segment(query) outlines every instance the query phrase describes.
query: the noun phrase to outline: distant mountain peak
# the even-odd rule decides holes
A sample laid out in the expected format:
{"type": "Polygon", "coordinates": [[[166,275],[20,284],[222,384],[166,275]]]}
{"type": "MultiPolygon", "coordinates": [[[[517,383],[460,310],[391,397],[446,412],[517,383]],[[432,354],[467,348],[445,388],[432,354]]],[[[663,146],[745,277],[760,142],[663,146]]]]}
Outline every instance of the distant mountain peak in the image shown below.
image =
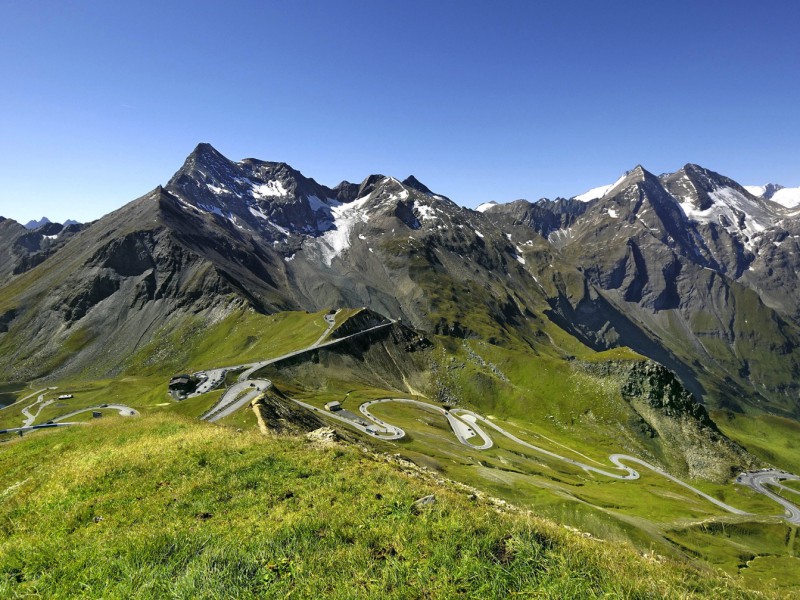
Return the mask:
{"type": "MultiPolygon", "coordinates": [[[[759,187],[764,191],[760,194],[753,194],[776,203],[786,208],[793,209],[800,206],[800,187],[790,188],[775,184],[768,184],[759,187]]],[[[751,190],[754,186],[746,186],[747,189],[753,193],[751,190]]]]}
{"type": "Polygon", "coordinates": [[[716,172],[696,164],[688,163],[673,175],[678,176],[682,176],[690,178],[696,185],[701,185],[706,192],[710,192],[721,187],[728,187],[739,186],[736,182],[716,172]]]}
{"type": "Polygon", "coordinates": [[[757,197],[768,199],[773,199],[776,193],[786,188],[781,185],[772,183],[768,183],[760,186],[747,185],[743,186],[748,192],[757,197]]]}
{"type": "Polygon", "coordinates": [[[411,175],[401,182],[406,186],[426,194],[432,194],[433,192],[426,186],[417,179],[414,175],[411,175]]]}
{"type": "Polygon", "coordinates": [[[626,173],[626,178],[622,181],[630,180],[630,183],[641,182],[649,180],[656,180],[657,178],[655,175],[646,169],[640,164],[637,164],[635,167],[626,173]]]}
{"type": "Polygon", "coordinates": [[[623,187],[627,187],[635,183],[643,181],[649,178],[655,178],[652,174],[645,170],[640,164],[626,172],[613,183],[600,186],[591,189],[583,193],[573,197],[573,199],[583,202],[588,202],[602,198],[623,187]]]}
{"type": "Polygon", "coordinates": [[[356,196],[360,198],[369,194],[375,189],[378,184],[386,178],[383,174],[372,174],[365,178],[361,183],[358,189],[356,196]]]}
{"type": "Polygon", "coordinates": [[[209,143],[206,142],[202,142],[197,144],[193,151],[188,155],[191,157],[207,156],[211,156],[225,158],[218,150],[209,143]]]}
{"type": "Polygon", "coordinates": [[[31,220],[24,224],[25,229],[33,230],[43,226],[52,223],[45,215],[41,219],[37,220],[31,220]]]}
{"type": "Polygon", "coordinates": [[[480,204],[475,209],[475,210],[482,213],[498,205],[499,204],[495,201],[491,201],[480,204]]]}

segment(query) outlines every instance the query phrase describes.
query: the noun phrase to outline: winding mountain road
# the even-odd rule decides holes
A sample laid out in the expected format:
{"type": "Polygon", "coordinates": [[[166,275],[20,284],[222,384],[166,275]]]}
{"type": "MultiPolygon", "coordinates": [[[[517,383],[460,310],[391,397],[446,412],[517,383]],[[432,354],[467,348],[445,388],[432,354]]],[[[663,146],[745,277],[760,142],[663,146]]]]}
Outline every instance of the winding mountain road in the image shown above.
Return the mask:
{"type": "MultiPolygon", "coordinates": [[[[580,461],[545,449],[525,441],[484,417],[470,410],[458,408],[448,410],[440,406],[408,398],[386,398],[364,402],[358,407],[361,414],[373,424],[368,425],[353,416],[349,417],[326,411],[307,403],[294,399],[290,399],[301,407],[344,423],[377,439],[396,440],[403,438],[406,433],[399,427],[386,422],[372,414],[369,407],[381,403],[403,403],[440,413],[446,418],[456,439],[462,444],[474,450],[489,450],[494,444],[493,440],[479,424],[491,429],[510,440],[540,454],[610,478],[629,481],[639,479],[640,473],[626,463],[633,463],[645,468],[681,486],[718,507],[732,514],[745,516],[751,514],[721,501],[681,480],[656,466],[634,456],[623,454],[611,454],[608,459],[618,471],[616,472],[580,461]],[[470,442],[475,436],[481,439],[479,444],[470,442]]],[[[327,330],[310,346],[281,356],[259,362],[208,371],[215,380],[221,381],[228,370],[235,369],[245,369],[217,403],[202,415],[201,419],[214,422],[234,412],[254,399],[273,385],[269,379],[249,379],[253,374],[264,367],[313,350],[334,345],[392,325],[395,321],[380,324],[335,340],[323,342],[335,326],[335,314],[325,316],[328,326],[327,330]]],[[[736,482],[767,496],[784,507],[786,511],[785,519],[792,523],[800,525],[800,508],[764,487],[768,485],[779,486],[781,480],[800,478],[790,473],[771,471],[756,473],[742,473],[736,482]]]]}
{"type": "Polygon", "coordinates": [[[5,410],[22,402],[39,394],[45,393],[49,388],[42,388],[42,389],[35,391],[28,395],[22,398],[18,399],[10,404],[0,407],[0,410],[5,410]]]}
{"type": "Polygon", "coordinates": [[[56,402],[58,399],[44,400],[47,391],[57,390],[56,386],[39,390],[19,400],[19,403],[39,394],[37,400],[20,411],[24,418],[22,426],[0,430],[0,434],[15,433],[22,435],[25,433],[39,429],[77,425],[81,425],[86,423],[63,422],[64,420],[82,413],[93,411],[116,410],[122,416],[138,416],[140,412],[128,406],[119,404],[104,404],[81,408],[54,418],[43,424],[35,424],[36,419],[44,408],[56,402]],[[31,413],[30,409],[38,405],[36,413],[31,413]]]}
{"type": "Polygon", "coordinates": [[[784,471],[774,470],[765,470],[756,472],[744,473],[739,476],[736,481],[738,484],[749,487],[758,492],[765,495],[774,501],[783,506],[786,511],[786,519],[790,522],[800,525],[800,508],[796,505],[779,495],[770,490],[765,486],[770,485],[788,490],[797,494],[800,494],[797,490],[781,485],[779,481],[790,480],[800,480],[800,476],[795,475],[784,471]]]}
{"type": "Polygon", "coordinates": [[[751,514],[720,501],[649,463],[636,457],[623,454],[612,454],[608,460],[624,473],[616,473],[566,457],[529,443],[523,440],[475,412],[465,409],[453,409],[448,411],[438,406],[416,400],[404,399],[385,399],[369,401],[361,405],[360,410],[368,418],[384,427],[392,427],[387,423],[377,418],[367,409],[372,404],[393,402],[416,405],[442,413],[447,419],[458,441],[474,450],[483,450],[492,447],[492,439],[476,424],[479,421],[509,439],[540,454],[574,465],[584,470],[594,472],[612,478],[624,480],[638,480],[640,476],[636,470],[622,463],[623,461],[636,463],[684,487],[708,501],[732,514],[745,515],[751,514]],[[470,423],[472,430],[485,441],[482,445],[471,444],[463,433],[464,421],[470,423]],[[461,420],[457,419],[454,414],[461,416],[461,420]]]}
{"type": "Polygon", "coordinates": [[[120,416],[138,416],[140,412],[128,406],[119,404],[102,404],[100,405],[82,408],[60,416],[51,420],[54,423],[58,423],[68,418],[84,413],[92,411],[113,410],[117,411],[120,416]]]}

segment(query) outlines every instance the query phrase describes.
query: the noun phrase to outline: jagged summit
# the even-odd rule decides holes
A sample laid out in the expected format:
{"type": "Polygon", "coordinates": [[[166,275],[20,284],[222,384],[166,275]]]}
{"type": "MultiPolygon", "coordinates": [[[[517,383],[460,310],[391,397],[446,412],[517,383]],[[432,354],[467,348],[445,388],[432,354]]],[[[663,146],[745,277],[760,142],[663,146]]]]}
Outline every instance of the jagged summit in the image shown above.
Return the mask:
{"type": "Polygon", "coordinates": [[[33,230],[48,224],[52,222],[44,215],[41,219],[37,220],[31,220],[24,224],[25,229],[33,230]]]}
{"type": "Polygon", "coordinates": [[[606,193],[607,196],[612,192],[616,191],[637,183],[641,183],[657,181],[657,177],[641,165],[636,165],[634,168],[626,172],[624,176],[614,184],[606,193]]]}
{"type": "Polygon", "coordinates": [[[743,186],[748,192],[757,197],[760,197],[766,199],[772,199],[776,193],[784,188],[784,186],[773,183],[769,183],[759,186],[747,185],[743,186]]]}
{"type": "Polygon", "coordinates": [[[491,201],[480,204],[475,209],[475,210],[482,213],[488,211],[494,207],[500,205],[495,201],[491,201]]]}
{"type": "Polygon", "coordinates": [[[406,186],[426,194],[432,194],[433,192],[426,186],[417,179],[414,175],[410,175],[410,176],[403,180],[402,184],[406,186]]]}
{"type": "Polygon", "coordinates": [[[199,142],[190,154],[188,158],[195,157],[203,157],[226,158],[213,146],[207,142],[199,142]]]}
{"type": "MultiPolygon", "coordinates": [[[[48,217],[44,216],[38,220],[31,220],[24,224],[24,227],[29,230],[36,230],[44,227],[53,223],[48,217]]],[[[72,219],[68,219],[61,223],[57,224],[66,227],[72,225],[77,225],[81,224],[77,221],[72,219]]]]}
{"type": "Polygon", "coordinates": [[[645,170],[641,165],[637,166],[621,175],[615,182],[593,188],[583,193],[573,197],[572,199],[584,202],[588,202],[599,199],[617,192],[639,182],[654,178],[652,174],[645,170]]]}

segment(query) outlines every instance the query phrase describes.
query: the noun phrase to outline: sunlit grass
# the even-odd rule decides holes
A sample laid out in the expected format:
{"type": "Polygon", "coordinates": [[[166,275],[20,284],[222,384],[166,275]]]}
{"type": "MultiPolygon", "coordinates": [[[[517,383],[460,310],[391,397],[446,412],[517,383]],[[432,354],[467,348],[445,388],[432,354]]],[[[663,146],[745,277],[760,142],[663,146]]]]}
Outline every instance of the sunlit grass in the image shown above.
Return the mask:
{"type": "Polygon", "coordinates": [[[498,512],[461,489],[443,486],[348,446],[317,447],[296,438],[269,438],[169,416],[135,419],[105,418],[85,427],[47,433],[5,445],[0,457],[0,593],[5,596],[137,598],[190,597],[414,598],[603,597],[749,597],[731,580],[672,562],[645,561],[627,546],[587,540],[551,523],[523,513],[498,512]],[[414,509],[414,499],[434,493],[438,501],[429,508],[414,509]]]}

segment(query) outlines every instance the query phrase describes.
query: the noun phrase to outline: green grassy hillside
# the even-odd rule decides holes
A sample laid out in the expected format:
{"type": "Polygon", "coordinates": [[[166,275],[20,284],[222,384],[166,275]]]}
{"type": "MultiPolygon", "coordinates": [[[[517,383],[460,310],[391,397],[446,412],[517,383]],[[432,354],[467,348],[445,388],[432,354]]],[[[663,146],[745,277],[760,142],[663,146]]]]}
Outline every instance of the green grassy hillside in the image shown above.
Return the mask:
{"type": "MultiPolygon", "coordinates": [[[[529,442],[560,455],[606,467],[610,453],[625,452],[651,460],[689,482],[681,441],[656,435],[619,391],[625,379],[624,365],[641,363],[641,357],[624,348],[597,354],[554,327],[542,329],[534,348],[519,341],[502,347],[482,340],[431,336],[426,344],[417,344],[418,334],[406,338],[398,329],[385,336],[354,341],[263,369],[282,392],[320,407],[329,400],[340,400],[353,413],[364,400],[385,397],[413,397],[471,407],[529,442]],[[603,376],[602,365],[618,366],[603,376]]],[[[476,487],[545,518],[586,531],[608,543],[664,555],[690,570],[717,566],[739,582],[758,590],[775,577],[799,590],[800,582],[781,575],[788,565],[797,565],[796,529],[769,518],[781,511],[773,502],[747,488],[724,481],[691,480],[692,484],[717,498],[759,516],[735,518],[674,483],[643,468],[640,481],[620,482],[542,455],[496,435],[494,448],[480,452],[458,443],[441,413],[398,405],[376,405],[374,414],[405,429],[407,436],[395,442],[370,441],[382,452],[399,453],[449,478],[476,487]]],[[[21,426],[22,408],[35,402],[41,388],[52,383],[58,387],[44,392],[44,398],[54,402],[41,408],[37,424],[79,408],[111,403],[131,405],[143,414],[141,423],[129,425],[144,441],[142,454],[152,465],[135,474],[144,488],[177,476],[161,474],[162,450],[151,452],[145,446],[156,443],[142,429],[148,422],[162,432],[164,423],[179,424],[184,436],[207,430],[204,425],[191,426],[182,419],[196,419],[220,398],[222,389],[176,404],[165,392],[170,375],[210,367],[232,365],[281,355],[314,343],[326,329],[325,312],[260,315],[251,311],[238,311],[215,323],[186,320],[177,330],[162,330],[148,347],[127,360],[126,372],[116,379],[52,381],[25,388],[15,384],[0,389],[8,400],[34,395],[0,412],[0,428],[21,426]],[[63,392],[75,395],[69,400],[56,399],[63,392]]],[[[716,417],[721,427],[763,459],[791,469],[796,451],[789,420],[761,421],[716,417]],[[758,448],[758,441],[775,424],[784,424],[782,442],[758,448]]],[[[83,435],[89,445],[103,444],[107,461],[139,461],[130,451],[98,438],[94,431],[123,431],[122,425],[99,425],[35,434],[18,443],[0,445],[0,452],[27,445],[40,448],[35,459],[20,458],[19,474],[44,457],[48,443],[54,456],[62,456],[62,439],[70,439],[76,454],[83,435]]],[[[253,411],[244,409],[224,419],[223,424],[242,429],[246,438],[258,429],[253,411]]],[[[208,472],[187,465],[181,481],[210,481],[208,472]]],[[[218,497],[238,496],[229,479],[212,484],[218,497]]],[[[359,311],[354,310],[337,313],[337,326],[359,311]]],[[[9,488],[26,478],[9,471],[9,488]]],[[[170,437],[178,447],[185,444],[178,435],[170,437]]],[[[92,421],[89,412],[73,420],[92,421]]],[[[227,381],[234,381],[239,371],[230,371],[227,381]]],[[[327,511],[319,516],[321,521],[333,518],[327,511]]],[[[70,498],[76,488],[60,490],[70,498]]],[[[107,412],[102,421],[117,419],[107,412]]],[[[240,452],[234,442],[229,453],[240,452]]]]}
{"type": "Polygon", "coordinates": [[[208,598],[288,597],[297,598],[600,598],[755,598],[726,577],[656,557],[643,557],[626,545],[595,541],[526,513],[498,509],[463,488],[452,486],[349,445],[318,446],[299,438],[266,438],[256,433],[212,426],[177,416],[153,416],[134,419],[109,418],[85,427],[43,433],[5,444],[0,452],[0,593],[1,597],[208,598]],[[414,508],[414,500],[433,493],[437,501],[428,507],[414,508]]]}

